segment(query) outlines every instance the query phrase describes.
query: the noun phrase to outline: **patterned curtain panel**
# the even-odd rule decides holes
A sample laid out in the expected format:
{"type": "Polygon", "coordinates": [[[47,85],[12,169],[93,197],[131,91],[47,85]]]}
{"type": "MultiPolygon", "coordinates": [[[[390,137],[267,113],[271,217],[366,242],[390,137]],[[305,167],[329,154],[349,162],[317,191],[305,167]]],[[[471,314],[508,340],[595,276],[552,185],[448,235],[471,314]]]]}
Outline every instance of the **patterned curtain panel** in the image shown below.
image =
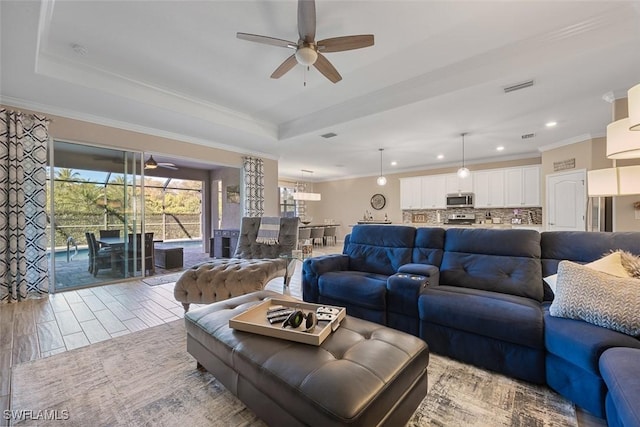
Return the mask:
{"type": "Polygon", "coordinates": [[[48,293],[46,225],[46,172],[48,129],[48,120],[44,117],[6,110],[3,107],[0,111],[0,296],[1,302],[15,302],[31,297],[38,297],[48,293]]]}
{"type": "Polygon", "coordinates": [[[264,213],[264,164],[263,159],[251,157],[243,157],[243,173],[244,195],[244,209],[243,216],[248,216],[261,217],[264,213]]]}

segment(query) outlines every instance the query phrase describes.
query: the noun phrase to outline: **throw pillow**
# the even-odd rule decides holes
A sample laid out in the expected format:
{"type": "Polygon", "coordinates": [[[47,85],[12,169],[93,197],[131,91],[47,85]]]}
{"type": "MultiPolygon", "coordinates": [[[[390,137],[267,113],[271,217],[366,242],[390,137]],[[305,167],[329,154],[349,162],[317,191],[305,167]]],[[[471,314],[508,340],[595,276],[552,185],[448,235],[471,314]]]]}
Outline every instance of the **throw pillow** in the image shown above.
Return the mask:
{"type": "Polygon", "coordinates": [[[569,261],[561,261],[558,270],[558,277],[555,298],[550,307],[550,312],[552,316],[583,320],[592,324],[624,333],[633,336],[640,336],[640,280],[633,278],[618,278],[569,261]]]}
{"type": "Polygon", "coordinates": [[[621,263],[631,277],[640,278],[640,257],[636,256],[630,252],[619,250],[621,258],[621,263]]]}
{"type": "MultiPolygon", "coordinates": [[[[618,277],[631,277],[631,275],[623,265],[622,260],[622,251],[615,251],[597,260],[587,264],[585,264],[586,267],[618,277]]],[[[555,295],[557,283],[557,274],[548,276],[543,279],[550,287],[555,295]]]]}

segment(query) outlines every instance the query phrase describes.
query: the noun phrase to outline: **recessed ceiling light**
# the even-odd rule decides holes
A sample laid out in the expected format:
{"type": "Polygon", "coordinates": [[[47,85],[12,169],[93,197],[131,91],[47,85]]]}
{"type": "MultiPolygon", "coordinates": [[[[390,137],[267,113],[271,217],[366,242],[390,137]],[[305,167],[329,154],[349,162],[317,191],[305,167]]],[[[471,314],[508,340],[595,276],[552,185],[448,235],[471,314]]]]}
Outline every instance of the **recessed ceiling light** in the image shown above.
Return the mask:
{"type": "Polygon", "coordinates": [[[553,121],[550,121],[545,124],[546,127],[553,127],[557,125],[557,122],[553,121]]]}
{"type": "Polygon", "coordinates": [[[497,151],[502,151],[504,150],[504,146],[499,146],[497,147],[496,148],[497,151]]]}
{"type": "Polygon", "coordinates": [[[396,166],[397,165],[397,161],[391,161],[390,165],[392,166],[396,166]]]}
{"type": "Polygon", "coordinates": [[[443,159],[444,157],[444,155],[443,154],[439,154],[438,156],[437,154],[437,159],[443,159]]]}

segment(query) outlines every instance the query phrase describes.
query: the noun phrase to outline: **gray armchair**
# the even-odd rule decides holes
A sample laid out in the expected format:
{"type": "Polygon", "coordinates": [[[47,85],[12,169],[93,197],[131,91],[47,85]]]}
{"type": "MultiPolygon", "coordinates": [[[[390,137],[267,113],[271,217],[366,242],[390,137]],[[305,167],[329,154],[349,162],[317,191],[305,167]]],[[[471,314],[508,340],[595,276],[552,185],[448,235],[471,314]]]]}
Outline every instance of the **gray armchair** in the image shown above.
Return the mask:
{"type": "Polygon", "coordinates": [[[297,246],[299,218],[280,218],[280,228],[277,244],[256,243],[261,217],[243,217],[237,247],[233,258],[227,259],[217,259],[198,264],[185,271],[176,283],[174,290],[174,297],[183,304],[187,312],[191,303],[207,304],[260,290],[273,278],[286,276],[287,271],[287,265],[290,260],[279,256],[284,255],[291,255],[297,246]]]}

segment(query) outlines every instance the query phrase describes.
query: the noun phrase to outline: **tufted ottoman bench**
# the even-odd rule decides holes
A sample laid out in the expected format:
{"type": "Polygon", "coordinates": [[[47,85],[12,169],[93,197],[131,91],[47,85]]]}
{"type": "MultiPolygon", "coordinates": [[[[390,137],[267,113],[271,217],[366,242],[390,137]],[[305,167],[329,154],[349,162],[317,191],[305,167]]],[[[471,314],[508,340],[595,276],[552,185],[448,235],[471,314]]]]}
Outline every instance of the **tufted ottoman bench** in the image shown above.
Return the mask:
{"type": "Polygon", "coordinates": [[[269,291],[261,291],[219,302],[185,314],[188,352],[258,416],[272,426],[327,425],[367,426],[386,425],[390,426],[405,425],[427,393],[427,370],[429,352],[425,342],[411,335],[370,322],[348,316],[343,321],[340,327],[319,346],[308,345],[230,329],[228,320],[266,298],[288,298],[280,294],[269,291]]]}
{"type": "Polygon", "coordinates": [[[185,271],[175,284],[174,291],[174,296],[182,305],[187,312],[191,303],[207,304],[261,290],[271,280],[277,277],[285,276],[287,269],[287,259],[275,258],[277,259],[218,259],[197,265],[185,271]]]}

